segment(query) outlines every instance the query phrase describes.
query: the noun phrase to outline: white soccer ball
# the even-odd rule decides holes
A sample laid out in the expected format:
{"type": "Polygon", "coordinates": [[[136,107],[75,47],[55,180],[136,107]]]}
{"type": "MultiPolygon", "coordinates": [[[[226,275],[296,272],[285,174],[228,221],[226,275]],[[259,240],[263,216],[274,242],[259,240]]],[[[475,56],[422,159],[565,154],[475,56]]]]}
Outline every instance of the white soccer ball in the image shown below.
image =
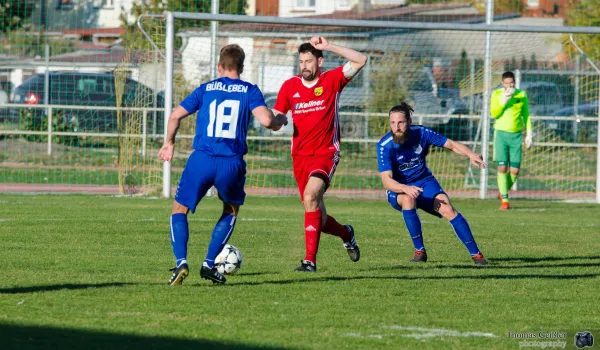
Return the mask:
{"type": "Polygon", "coordinates": [[[233,274],[238,271],[241,267],[242,261],[242,255],[239,249],[232,245],[226,244],[221,252],[215,259],[215,266],[220,273],[225,274],[233,274]]]}

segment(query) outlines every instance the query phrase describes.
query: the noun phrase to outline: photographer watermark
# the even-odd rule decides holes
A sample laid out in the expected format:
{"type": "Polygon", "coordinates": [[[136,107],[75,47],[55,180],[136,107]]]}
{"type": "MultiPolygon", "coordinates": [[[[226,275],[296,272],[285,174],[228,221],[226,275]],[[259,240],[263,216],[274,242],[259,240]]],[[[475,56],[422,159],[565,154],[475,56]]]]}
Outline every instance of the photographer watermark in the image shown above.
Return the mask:
{"type": "MultiPolygon", "coordinates": [[[[514,332],[510,331],[506,333],[508,338],[512,339],[519,340],[519,348],[539,348],[543,349],[550,348],[566,348],[568,342],[570,343],[570,337],[567,332],[559,331],[520,332],[514,332]]],[[[594,340],[592,333],[588,331],[584,331],[574,334],[574,345],[580,349],[593,346],[594,340]]]]}
{"type": "Polygon", "coordinates": [[[519,344],[519,348],[540,348],[544,349],[549,348],[560,348],[564,349],[566,346],[567,342],[565,341],[520,341],[519,344]]]}
{"type": "Polygon", "coordinates": [[[567,332],[557,331],[522,332],[512,332],[507,332],[507,337],[513,339],[520,339],[519,348],[539,348],[543,349],[550,348],[565,348],[567,344],[567,332]]]}

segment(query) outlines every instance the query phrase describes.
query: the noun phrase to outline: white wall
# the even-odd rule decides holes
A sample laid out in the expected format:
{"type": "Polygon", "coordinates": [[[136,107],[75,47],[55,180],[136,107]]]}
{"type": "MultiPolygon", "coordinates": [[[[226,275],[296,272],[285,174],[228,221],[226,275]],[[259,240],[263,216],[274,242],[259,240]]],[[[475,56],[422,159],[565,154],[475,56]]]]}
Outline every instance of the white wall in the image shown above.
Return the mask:
{"type": "MultiPolygon", "coordinates": [[[[309,10],[296,8],[297,0],[279,0],[279,17],[293,17],[311,15],[320,15],[333,13],[335,11],[346,11],[351,9],[363,0],[315,0],[315,8],[309,10]]],[[[405,0],[370,0],[371,5],[405,5],[407,1],[405,0]]]]}
{"type": "Polygon", "coordinates": [[[256,14],[256,1],[258,0],[247,0],[246,3],[247,4],[245,14],[249,16],[255,16],[256,14]]]}
{"type": "Polygon", "coordinates": [[[251,83],[256,84],[257,80],[254,74],[254,70],[252,62],[254,61],[254,42],[253,38],[249,37],[229,37],[228,44],[237,44],[241,46],[245,53],[245,59],[244,70],[240,78],[251,83]]]}
{"type": "MultiPolygon", "coordinates": [[[[185,46],[182,52],[182,63],[184,75],[187,81],[194,85],[198,85],[210,78],[211,65],[217,62],[211,63],[210,51],[211,43],[210,37],[189,37],[185,46]]],[[[255,76],[252,62],[254,59],[254,40],[249,37],[229,37],[226,42],[220,42],[218,49],[219,51],[223,44],[238,44],[243,48],[246,56],[244,71],[241,76],[242,79],[250,82],[256,84],[257,80],[255,76]]]]}
{"type": "MultiPolygon", "coordinates": [[[[91,0],[93,3],[94,10],[97,11],[98,19],[98,27],[103,28],[113,28],[121,26],[120,16],[123,11],[128,14],[131,12],[132,6],[134,2],[138,2],[141,0],[113,0],[113,5],[111,6],[101,7],[102,1],[100,0],[91,0]]],[[[130,23],[133,21],[133,18],[127,18],[130,23]]]]}
{"type": "Polygon", "coordinates": [[[186,45],[181,53],[182,57],[182,69],[185,79],[193,85],[199,85],[203,77],[209,77],[211,69],[210,68],[211,61],[210,52],[211,41],[210,37],[188,37],[186,45]]]}
{"type": "Polygon", "coordinates": [[[358,0],[348,0],[344,1],[338,0],[315,0],[315,7],[311,9],[300,9],[296,6],[297,0],[279,0],[279,17],[293,17],[311,15],[329,14],[337,10],[349,10],[352,6],[356,4],[358,0]],[[347,6],[344,5],[345,2],[347,6]]]}

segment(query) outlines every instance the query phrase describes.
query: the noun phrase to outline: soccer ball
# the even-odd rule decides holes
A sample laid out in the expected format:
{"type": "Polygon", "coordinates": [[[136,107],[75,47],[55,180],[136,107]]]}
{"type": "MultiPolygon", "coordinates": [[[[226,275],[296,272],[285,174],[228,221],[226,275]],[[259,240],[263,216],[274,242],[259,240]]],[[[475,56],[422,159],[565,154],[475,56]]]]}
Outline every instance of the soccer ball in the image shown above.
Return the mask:
{"type": "Polygon", "coordinates": [[[242,255],[239,249],[232,245],[226,244],[221,252],[215,259],[215,266],[220,273],[225,274],[233,274],[238,271],[241,267],[242,261],[242,255]]]}

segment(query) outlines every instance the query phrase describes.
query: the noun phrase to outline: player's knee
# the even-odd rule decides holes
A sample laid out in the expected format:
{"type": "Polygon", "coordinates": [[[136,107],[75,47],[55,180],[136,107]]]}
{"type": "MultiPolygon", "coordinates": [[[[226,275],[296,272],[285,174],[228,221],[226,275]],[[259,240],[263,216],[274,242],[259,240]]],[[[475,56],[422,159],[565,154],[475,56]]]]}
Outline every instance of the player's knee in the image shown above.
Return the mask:
{"type": "Polygon", "coordinates": [[[240,206],[236,204],[230,203],[223,203],[223,213],[229,214],[235,216],[237,216],[238,215],[240,206]]]}
{"type": "Polygon", "coordinates": [[[175,214],[182,213],[187,215],[189,211],[189,208],[175,201],[173,203],[172,210],[172,214],[175,214]]]}
{"type": "Polygon", "coordinates": [[[442,204],[439,208],[438,212],[443,217],[448,220],[451,220],[456,217],[458,213],[457,212],[453,207],[452,205],[446,204],[442,204]]]}
{"type": "Polygon", "coordinates": [[[416,205],[416,200],[407,195],[402,195],[399,201],[399,203],[403,209],[413,209],[416,205]]]}
{"type": "Polygon", "coordinates": [[[311,204],[311,205],[319,202],[320,201],[320,197],[318,192],[309,190],[307,188],[304,193],[304,203],[311,204]]]}

